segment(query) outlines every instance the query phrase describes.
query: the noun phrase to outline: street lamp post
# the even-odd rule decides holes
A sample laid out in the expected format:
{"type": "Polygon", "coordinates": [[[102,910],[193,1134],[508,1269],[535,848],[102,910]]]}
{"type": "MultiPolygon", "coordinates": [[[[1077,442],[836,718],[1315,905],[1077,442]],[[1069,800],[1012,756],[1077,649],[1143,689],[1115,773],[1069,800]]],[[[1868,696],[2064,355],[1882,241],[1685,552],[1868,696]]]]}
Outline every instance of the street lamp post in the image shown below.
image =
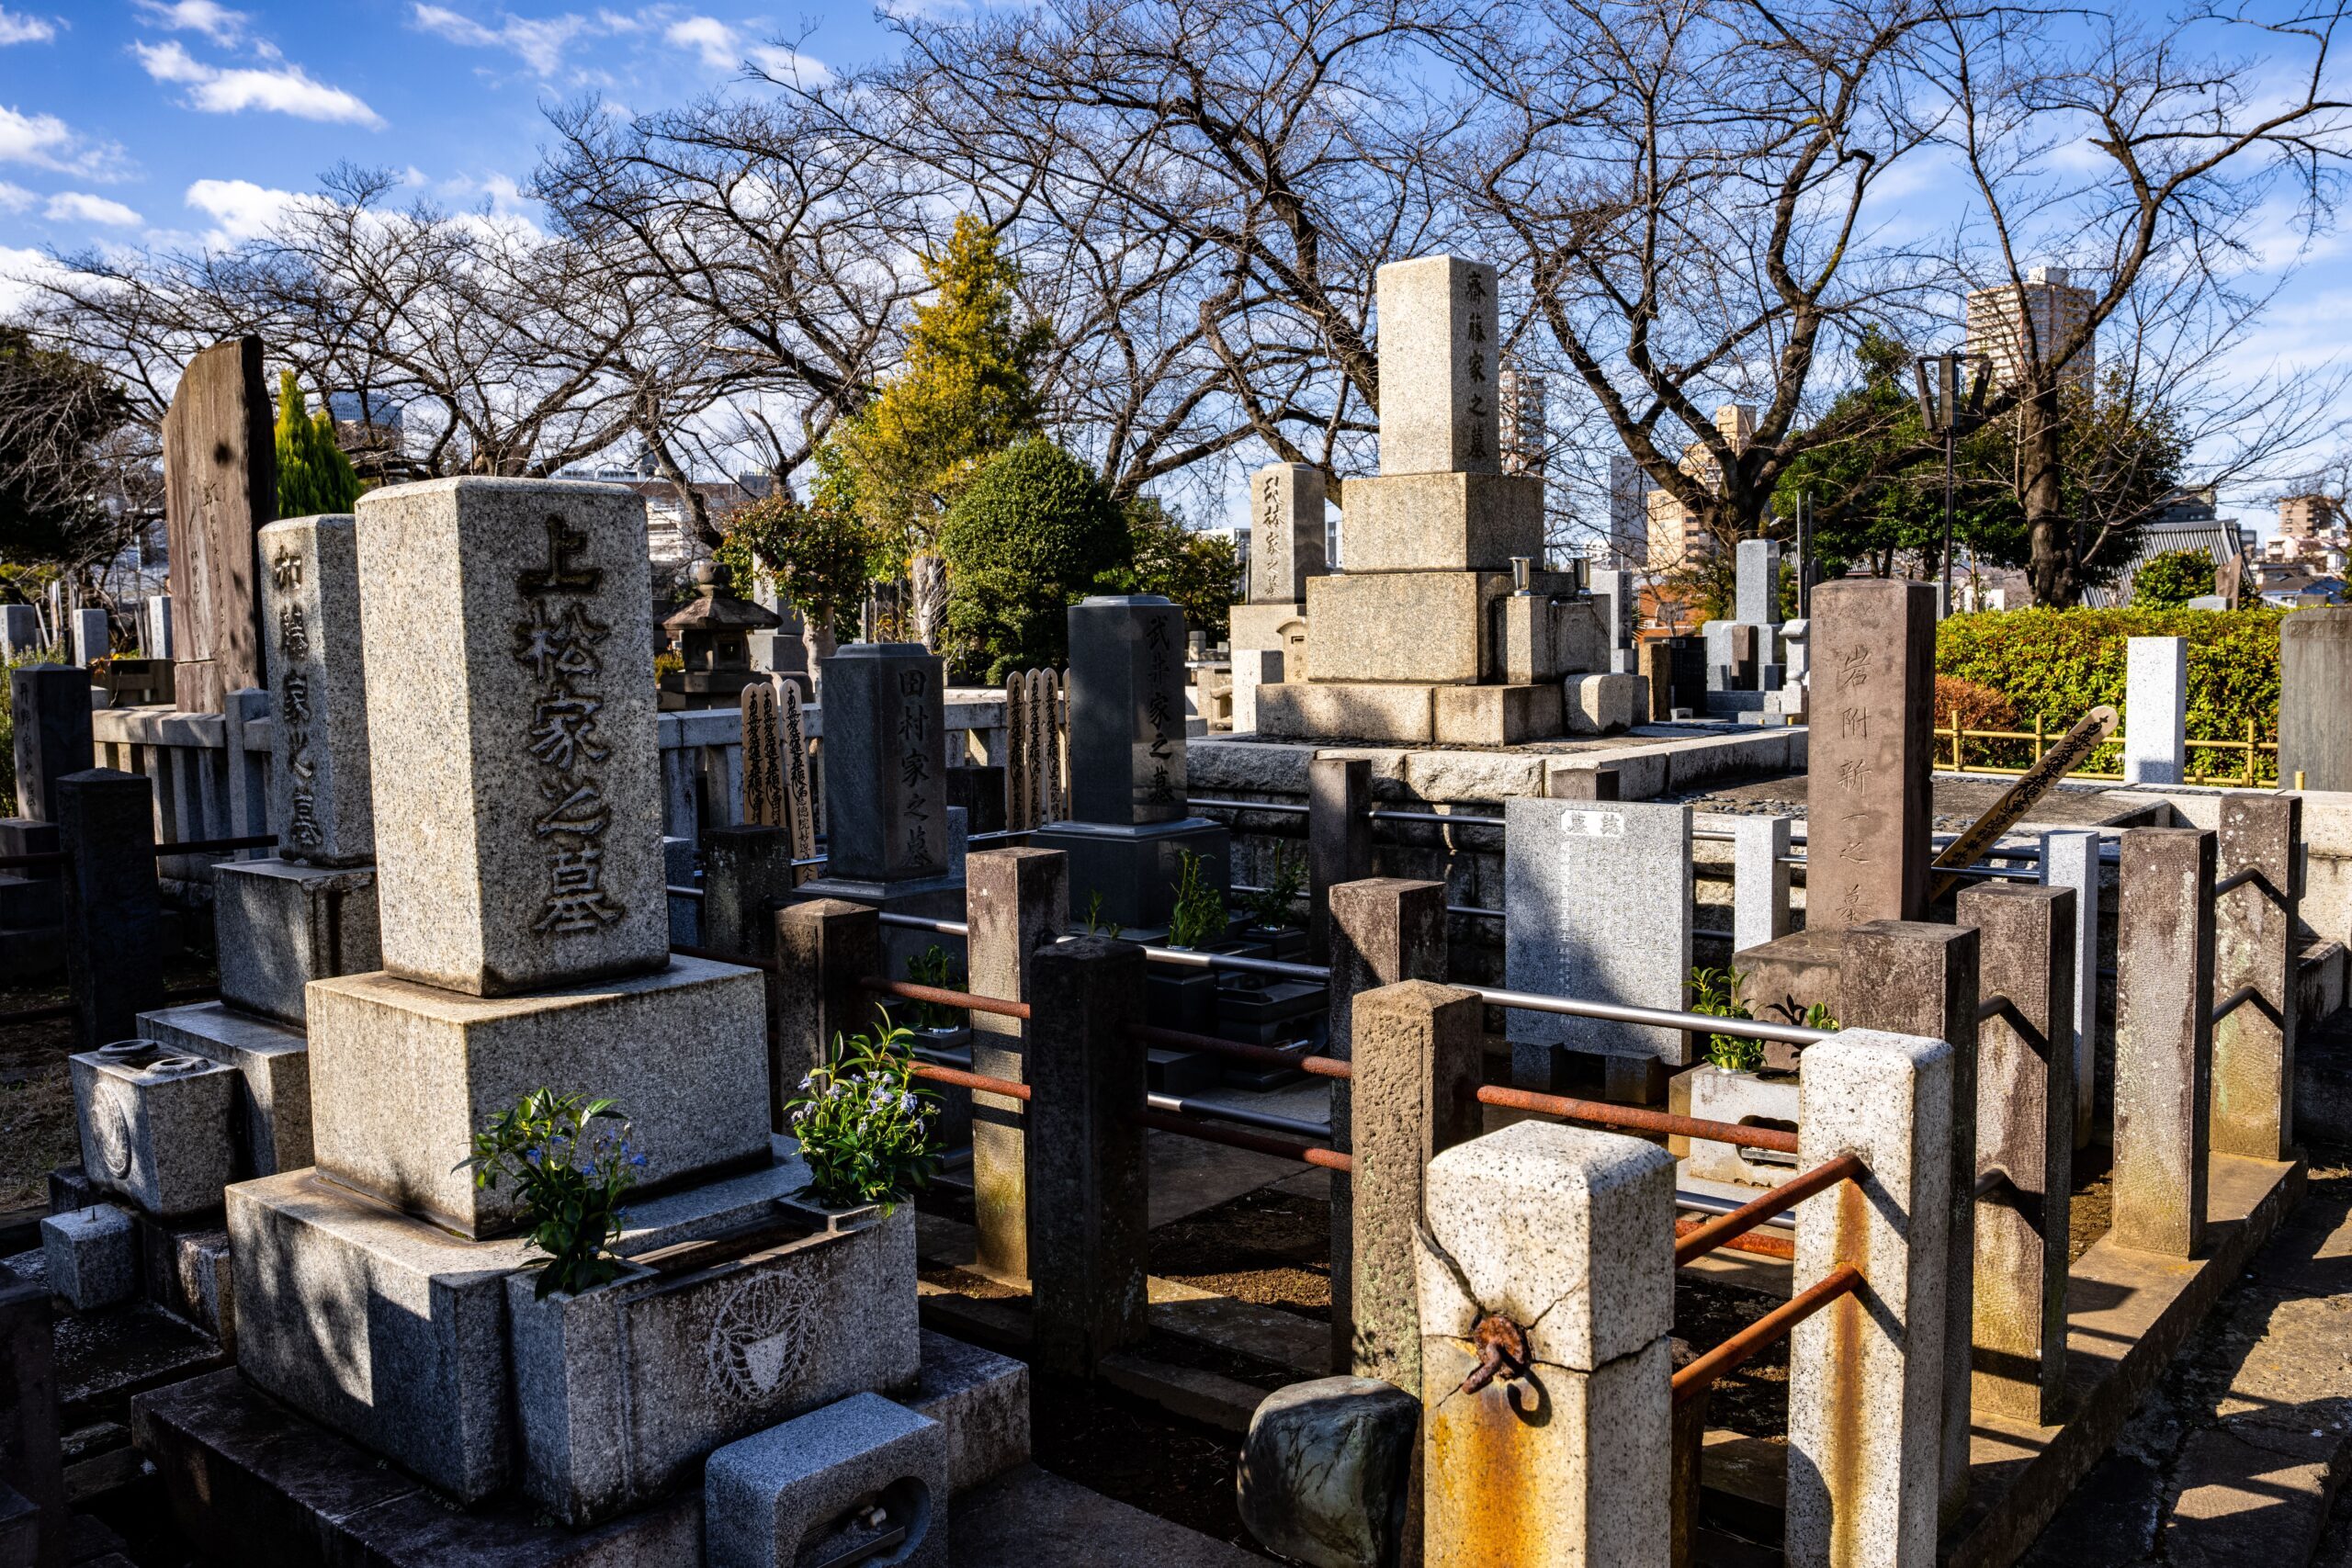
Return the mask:
{"type": "Polygon", "coordinates": [[[1944,454],[1944,511],[1941,550],[1942,599],[1945,615],[1951,611],[1956,446],[1957,436],[1980,422],[1990,378],[1990,357],[1948,352],[1939,355],[1919,357],[1914,362],[1918,400],[1927,432],[1942,436],[1944,454]],[[1975,375],[1963,398],[1961,378],[1963,362],[1973,365],[1975,375]]]}

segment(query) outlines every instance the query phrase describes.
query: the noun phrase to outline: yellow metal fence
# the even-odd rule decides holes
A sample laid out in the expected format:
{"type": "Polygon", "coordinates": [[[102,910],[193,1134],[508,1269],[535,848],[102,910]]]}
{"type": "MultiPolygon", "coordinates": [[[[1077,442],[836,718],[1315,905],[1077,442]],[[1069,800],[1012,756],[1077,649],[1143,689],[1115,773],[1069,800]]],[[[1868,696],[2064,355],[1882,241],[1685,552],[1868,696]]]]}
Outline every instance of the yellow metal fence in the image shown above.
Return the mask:
{"type": "MultiPolygon", "coordinates": [[[[2249,719],[2244,739],[2224,740],[2188,739],[2188,784],[2277,787],[2277,740],[2261,739],[2256,724],[2249,719]],[[2211,765],[2214,752],[2239,758],[2233,772],[2215,773],[2211,765]],[[2267,769],[2259,765],[2266,755],[2270,760],[2267,769]]],[[[1956,717],[1951,727],[1935,729],[1941,764],[1947,771],[2011,776],[2020,775],[2030,767],[2013,767],[1966,759],[1968,742],[2031,742],[2031,760],[2039,760],[2066,728],[2052,733],[2038,716],[2030,731],[1964,730],[1956,717]]],[[[2121,773],[2077,767],[2064,776],[2092,782],[2122,782],[2121,773]]],[[[2119,756],[2125,738],[2120,732],[2102,744],[2101,750],[2115,746],[2119,756]]]]}

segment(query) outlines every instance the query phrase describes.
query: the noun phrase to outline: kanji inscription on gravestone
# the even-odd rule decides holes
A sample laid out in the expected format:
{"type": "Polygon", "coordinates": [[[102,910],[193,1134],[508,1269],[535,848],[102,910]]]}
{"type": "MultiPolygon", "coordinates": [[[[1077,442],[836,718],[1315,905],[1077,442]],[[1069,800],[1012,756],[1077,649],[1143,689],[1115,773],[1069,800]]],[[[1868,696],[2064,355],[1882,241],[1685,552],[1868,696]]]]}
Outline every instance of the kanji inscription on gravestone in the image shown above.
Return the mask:
{"type": "Polygon", "coordinates": [[[1928,859],[1934,591],[1930,585],[1888,581],[1847,581],[1816,589],[1809,634],[1814,643],[1814,719],[1808,750],[1811,809],[1808,847],[1807,929],[1838,930],[1875,919],[1917,919],[1925,906],[1928,859]]]}
{"type": "Polygon", "coordinates": [[[597,737],[605,669],[601,650],[612,629],[589,615],[584,597],[597,591],[603,572],[578,560],[588,540],[554,514],[546,521],[548,558],[545,569],[519,573],[516,585],[523,610],[515,625],[516,660],[530,671],[536,684],[533,717],[525,742],[539,771],[538,794],[551,805],[531,828],[543,845],[548,881],[533,931],[561,936],[593,932],[623,918],[627,910],[602,884],[603,840],[612,818],[596,768],[609,754],[597,737]]]}

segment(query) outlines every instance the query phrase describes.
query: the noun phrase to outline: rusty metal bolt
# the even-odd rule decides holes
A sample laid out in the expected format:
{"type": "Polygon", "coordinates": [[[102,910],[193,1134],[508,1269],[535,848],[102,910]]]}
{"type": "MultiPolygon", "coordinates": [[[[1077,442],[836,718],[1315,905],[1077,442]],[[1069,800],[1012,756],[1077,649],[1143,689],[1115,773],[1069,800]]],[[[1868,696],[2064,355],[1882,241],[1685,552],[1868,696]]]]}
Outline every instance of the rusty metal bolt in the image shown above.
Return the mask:
{"type": "Polygon", "coordinates": [[[1479,1363],[1461,1383],[1461,1393],[1475,1394],[1499,1377],[1505,1382],[1511,1382],[1530,1370],[1525,1335],[1521,1326],[1499,1314],[1490,1314],[1481,1318],[1474,1327],[1472,1341],[1479,1355],[1479,1363]]]}

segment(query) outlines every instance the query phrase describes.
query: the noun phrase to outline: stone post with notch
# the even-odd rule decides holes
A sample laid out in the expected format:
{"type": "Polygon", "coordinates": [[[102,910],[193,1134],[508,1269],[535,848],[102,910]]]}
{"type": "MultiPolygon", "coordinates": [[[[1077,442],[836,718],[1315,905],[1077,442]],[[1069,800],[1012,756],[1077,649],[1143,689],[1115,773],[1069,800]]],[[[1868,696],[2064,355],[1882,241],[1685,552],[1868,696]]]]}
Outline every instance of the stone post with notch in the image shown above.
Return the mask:
{"type": "Polygon", "coordinates": [[[2196,1257],[2203,1246],[2211,1145],[2211,1018],[2216,934],[2213,898],[2216,834],[2197,829],[2147,828],[2123,833],[2119,915],[2111,1235],[2119,1245],[2183,1259],[2196,1257]]]}
{"type": "Polygon", "coordinates": [[[1373,875],[1371,762],[1365,758],[1316,758],[1308,762],[1308,826],[1309,962],[1328,964],[1330,951],[1329,890],[1335,886],[1373,875]]]}
{"type": "Polygon", "coordinates": [[[2301,799],[2291,794],[2233,792],[2222,803],[2215,866],[2218,878],[2247,877],[2215,901],[2213,996],[2216,1008],[2245,995],[2212,1022],[2211,1132],[2212,1151],[2276,1162],[2294,1157],[2294,1096],[2300,943],[2297,938],[2301,799]]]}
{"type": "Polygon", "coordinates": [[[2074,896],[2072,942],[2075,949],[2072,1021],[2075,1047],[2075,1147],[2079,1150],[2089,1146],[2096,1100],[2098,1015],[2099,978],[2099,908],[2103,878],[2101,834],[2092,830],[2055,829],[2041,835],[2041,879],[2043,886],[2069,890],[2074,896]]]}
{"type": "MultiPolygon", "coordinates": [[[[1067,859],[1057,852],[1024,847],[977,852],[967,861],[967,915],[969,987],[978,995],[1034,1003],[1035,956],[1060,939],[1069,904],[1067,859]]],[[[975,1091],[972,1115],[973,1183],[978,1266],[987,1272],[1013,1280],[1027,1277],[1030,1198],[1027,1117],[1019,1100],[975,1091]]],[[[1025,1027],[1018,1019],[976,1011],[970,1015],[973,1072],[1015,1082],[1025,1081],[1025,1027]]]]}

